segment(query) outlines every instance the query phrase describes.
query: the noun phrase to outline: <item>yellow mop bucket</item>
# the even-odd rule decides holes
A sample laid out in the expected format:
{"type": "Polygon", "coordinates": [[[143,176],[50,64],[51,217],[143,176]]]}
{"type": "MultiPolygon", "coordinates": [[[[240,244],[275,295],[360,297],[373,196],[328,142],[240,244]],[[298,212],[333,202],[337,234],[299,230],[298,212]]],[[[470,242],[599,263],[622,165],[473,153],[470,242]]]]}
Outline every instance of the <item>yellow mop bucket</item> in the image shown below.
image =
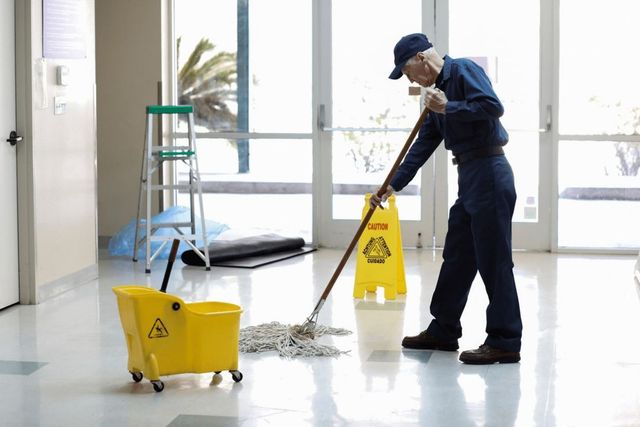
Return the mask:
{"type": "Polygon", "coordinates": [[[222,302],[206,302],[186,303],[180,298],[144,286],[126,285],[112,288],[116,295],[121,323],[124,331],[128,352],[128,369],[136,383],[141,381],[144,374],[152,383],[156,391],[163,391],[164,385],[159,376],[182,373],[197,373],[230,371],[234,382],[242,381],[242,375],[238,369],[238,348],[240,315],[242,311],[238,305],[222,302]]]}

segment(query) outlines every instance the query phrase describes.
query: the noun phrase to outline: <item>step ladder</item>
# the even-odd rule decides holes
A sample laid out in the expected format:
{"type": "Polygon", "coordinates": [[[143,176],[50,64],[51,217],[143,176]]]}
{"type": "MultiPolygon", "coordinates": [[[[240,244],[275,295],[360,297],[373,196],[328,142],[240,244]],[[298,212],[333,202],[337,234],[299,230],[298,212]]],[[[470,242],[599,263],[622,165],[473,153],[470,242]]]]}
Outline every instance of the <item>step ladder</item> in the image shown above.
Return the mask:
{"type": "Polygon", "coordinates": [[[146,118],[145,139],[140,180],[134,244],[133,261],[137,262],[138,249],[141,245],[146,244],[146,265],[145,272],[150,274],[151,264],[168,242],[175,240],[185,241],[205,263],[206,270],[210,271],[210,264],[202,194],[202,189],[196,152],[193,107],[189,105],[153,105],[146,107],[146,118]],[[152,203],[152,192],[165,190],[188,190],[190,197],[190,222],[176,222],[152,223],[151,207],[152,203]],[[153,116],[163,114],[186,114],[188,118],[188,145],[153,146],[153,116]],[[154,173],[162,170],[163,162],[181,162],[187,165],[189,170],[189,184],[153,184],[152,180],[154,173]],[[194,199],[196,192],[199,199],[201,226],[201,235],[197,236],[194,209],[194,199]],[[176,234],[161,236],[154,234],[163,228],[172,228],[176,234]],[[204,248],[204,253],[196,247],[196,237],[201,237],[204,248]],[[161,246],[152,253],[151,248],[151,241],[161,241],[161,246]],[[146,196],[146,207],[144,216],[141,210],[145,194],[146,196]],[[147,229],[143,238],[139,239],[141,228],[147,229]],[[182,229],[189,227],[191,234],[186,234],[182,229]],[[143,217],[145,222],[141,223],[143,217]]]}

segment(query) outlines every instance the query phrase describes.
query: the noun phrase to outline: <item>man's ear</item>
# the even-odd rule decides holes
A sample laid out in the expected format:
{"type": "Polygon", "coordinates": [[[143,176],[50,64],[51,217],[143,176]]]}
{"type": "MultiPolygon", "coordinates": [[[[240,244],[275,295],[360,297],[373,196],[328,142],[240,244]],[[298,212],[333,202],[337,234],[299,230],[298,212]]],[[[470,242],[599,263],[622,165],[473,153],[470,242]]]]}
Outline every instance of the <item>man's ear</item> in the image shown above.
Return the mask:
{"type": "Polygon", "coordinates": [[[425,59],[425,54],[422,52],[418,52],[416,55],[418,60],[420,61],[424,61],[425,59]]]}

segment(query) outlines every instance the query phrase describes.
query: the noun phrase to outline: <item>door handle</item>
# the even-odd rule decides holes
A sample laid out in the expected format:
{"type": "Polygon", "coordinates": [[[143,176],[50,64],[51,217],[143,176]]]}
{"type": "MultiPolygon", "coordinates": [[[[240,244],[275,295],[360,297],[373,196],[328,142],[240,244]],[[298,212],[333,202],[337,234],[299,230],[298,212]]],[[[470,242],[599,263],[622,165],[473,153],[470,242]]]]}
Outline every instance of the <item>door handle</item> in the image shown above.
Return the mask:
{"type": "Polygon", "coordinates": [[[320,131],[324,131],[325,129],[325,106],[324,104],[320,104],[318,108],[317,117],[317,126],[320,131]]]}
{"type": "Polygon", "coordinates": [[[531,132],[546,133],[551,131],[553,126],[552,119],[553,121],[552,106],[547,104],[545,111],[545,120],[544,127],[540,127],[536,129],[534,128],[507,128],[506,130],[510,132],[531,132]]]}
{"type": "Polygon", "coordinates": [[[546,116],[544,132],[550,132],[552,129],[552,116],[553,118],[552,111],[552,106],[547,104],[546,109],[546,116]]]}
{"type": "Polygon", "coordinates": [[[11,131],[8,139],[5,140],[8,142],[9,142],[11,146],[15,146],[18,142],[22,141],[23,137],[18,135],[16,131],[11,131]]]}

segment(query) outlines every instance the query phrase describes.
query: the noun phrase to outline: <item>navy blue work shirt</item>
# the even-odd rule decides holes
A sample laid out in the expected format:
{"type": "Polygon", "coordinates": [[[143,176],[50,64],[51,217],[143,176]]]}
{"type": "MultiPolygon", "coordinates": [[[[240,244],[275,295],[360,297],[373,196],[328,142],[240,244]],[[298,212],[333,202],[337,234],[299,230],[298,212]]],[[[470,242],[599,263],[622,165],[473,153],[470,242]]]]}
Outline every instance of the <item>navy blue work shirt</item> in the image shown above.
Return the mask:
{"type": "Polygon", "coordinates": [[[440,143],[444,140],[446,149],[451,151],[455,155],[486,146],[504,146],[508,140],[508,134],[498,119],[504,114],[504,109],[493,89],[488,77],[481,67],[469,59],[453,59],[445,54],[443,67],[435,82],[435,86],[444,92],[448,100],[446,107],[445,114],[430,112],[424,122],[415,141],[392,179],[391,184],[395,191],[400,191],[413,179],[417,172],[432,154],[440,143]]]}

